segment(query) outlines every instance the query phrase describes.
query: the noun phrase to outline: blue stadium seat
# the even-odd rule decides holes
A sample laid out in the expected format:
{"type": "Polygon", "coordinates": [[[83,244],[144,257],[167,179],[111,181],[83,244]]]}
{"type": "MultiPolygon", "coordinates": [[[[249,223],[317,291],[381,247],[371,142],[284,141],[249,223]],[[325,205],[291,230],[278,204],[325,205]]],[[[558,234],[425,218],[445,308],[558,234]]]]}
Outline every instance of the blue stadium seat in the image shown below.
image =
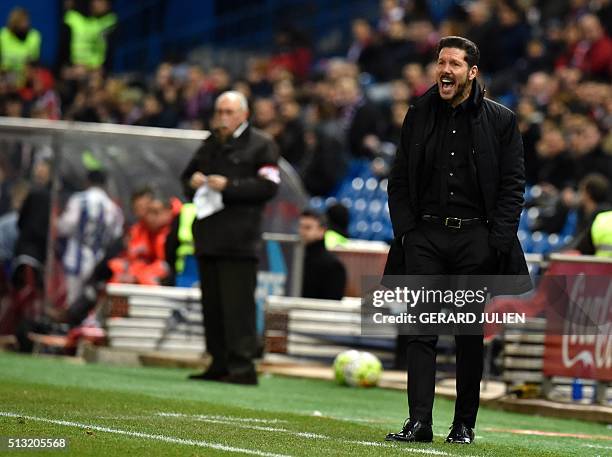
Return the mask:
{"type": "Polygon", "coordinates": [[[542,232],[536,231],[531,236],[532,247],[531,252],[535,253],[542,254],[546,253],[550,251],[550,246],[548,240],[548,235],[542,232]]]}
{"type": "Polygon", "coordinates": [[[369,239],[369,238],[371,231],[371,227],[369,223],[364,220],[361,220],[357,222],[355,229],[356,230],[355,237],[359,239],[363,239],[365,240],[369,239]]]}
{"type": "Polygon", "coordinates": [[[525,253],[526,252],[531,252],[532,244],[531,237],[529,233],[527,231],[519,229],[517,235],[522,247],[525,253]]]}
{"type": "Polygon", "coordinates": [[[340,200],[340,203],[350,210],[353,207],[354,201],[352,198],[348,197],[345,197],[340,200]]]}
{"type": "Polygon", "coordinates": [[[373,199],[369,202],[368,209],[368,215],[370,220],[375,221],[380,221],[382,218],[382,213],[384,209],[384,203],[379,199],[373,199]]]}
{"type": "Polygon", "coordinates": [[[563,239],[562,237],[557,234],[550,234],[547,241],[550,248],[550,252],[558,251],[560,249],[564,246],[563,239]]]}
{"type": "Polygon", "coordinates": [[[568,212],[568,214],[564,226],[560,232],[560,236],[562,237],[570,235],[575,235],[577,227],[578,219],[578,214],[576,210],[572,210],[568,212]]]}
{"type": "Polygon", "coordinates": [[[531,207],[527,212],[527,223],[530,230],[534,225],[540,215],[541,211],[539,208],[535,207],[531,207]]]}
{"type": "Polygon", "coordinates": [[[519,223],[519,230],[529,231],[529,227],[527,214],[527,210],[523,209],[520,216],[519,223]]]}
{"type": "Polygon", "coordinates": [[[313,209],[319,211],[323,211],[325,208],[324,204],[325,205],[324,201],[322,197],[315,196],[310,199],[310,201],[309,206],[313,209]]]}
{"type": "Polygon", "coordinates": [[[384,227],[382,223],[378,221],[374,221],[376,222],[372,222],[371,226],[370,237],[371,240],[380,241],[384,240],[384,227]]]}

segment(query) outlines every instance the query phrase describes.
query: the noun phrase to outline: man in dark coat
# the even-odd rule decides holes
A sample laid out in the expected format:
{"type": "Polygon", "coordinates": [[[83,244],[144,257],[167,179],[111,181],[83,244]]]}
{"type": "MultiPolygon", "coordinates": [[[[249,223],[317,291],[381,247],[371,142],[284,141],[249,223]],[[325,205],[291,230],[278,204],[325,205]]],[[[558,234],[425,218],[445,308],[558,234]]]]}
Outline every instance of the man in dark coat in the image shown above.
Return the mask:
{"type": "Polygon", "coordinates": [[[248,124],[248,106],[245,98],[240,92],[230,91],[221,94],[216,100],[212,134],[205,141],[183,173],[182,179],[187,197],[192,198],[197,190],[204,186],[221,193],[223,208],[209,215],[199,214],[193,224],[195,250],[200,274],[206,346],[213,359],[211,366],[202,374],[192,375],[191,379],[211,380],[241,384],[258,384],[253,361],[257,347],[256,342],[255,299],[257,251],[261,240],[261,220],[265,203],[276,194],[280,181],[277,147],[271,138],[248,124]]]}
{"type": "Polygon", "coordinates": [[[327,224],[325,215],[309,210],[305,210],[300,214],[299,227],[299,234],[302,241],[305,245],[304,267],[303,274],[302,296],[306,298],[341,300],[344,295],[346,284],[346,271],[344,266],[336,256],[327,250],[325,243],[327,224]]]}
{"type": "MultiPolygon", "coordinates": [[[[404,121],[399,148],[389,181],[389,208],[395,236],[385,270],[385,275],[485,275],[498,274],[527,275],[527,265],[516,234],[523,202],[524,180],[523,148],[515,114],[503,106],[484,97],[484,92],[477,83],[479,52],[475,44],[463,37],[445,37],[439,43],[437,53],[437,83],[411,106],[404,121]]],[[[387,440],[431,442],[433,437],[431,425],[435,383],[436,335],[405,336],[408,362],[408,388],[409,418],[400,432],[387,435],[387,440]]],[[[471,443],[479,402],[479,388],[483,366],[483,339],[481,335],[457,335],[457,398],[453,425],[446,441],[453,443],[471,443]]]]}

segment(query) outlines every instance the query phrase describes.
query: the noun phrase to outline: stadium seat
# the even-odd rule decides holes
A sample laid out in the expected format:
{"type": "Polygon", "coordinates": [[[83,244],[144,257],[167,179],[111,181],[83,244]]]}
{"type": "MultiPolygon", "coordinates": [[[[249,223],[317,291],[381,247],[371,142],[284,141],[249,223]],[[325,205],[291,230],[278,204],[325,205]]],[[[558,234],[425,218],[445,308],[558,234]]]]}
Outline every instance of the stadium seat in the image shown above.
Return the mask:
{"type": "Polygon", "coordinates": [[[577,228],[578,218],[578,214],[576,210],[571,210],[573,211],[569,211],[564,225],[560,232],[560,237],[570,236],[575,234],[577,228]]]}
{"type": "Polygon", "coordinates": [[[550,251],[550,246],[548,240],[548,235],[542,232],[536,231],[531,235],[531,239],[532,247],[531,252],[535,253],[542,254],[546,253],[550,251]]]}

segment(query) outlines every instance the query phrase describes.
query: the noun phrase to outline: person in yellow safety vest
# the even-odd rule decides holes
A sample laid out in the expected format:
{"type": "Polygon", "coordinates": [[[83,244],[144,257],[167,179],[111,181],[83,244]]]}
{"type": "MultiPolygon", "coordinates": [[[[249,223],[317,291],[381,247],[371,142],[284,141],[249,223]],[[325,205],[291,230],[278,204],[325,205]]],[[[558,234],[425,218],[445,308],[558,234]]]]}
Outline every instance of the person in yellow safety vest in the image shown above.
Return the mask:
{"type": "Polygon", "coordinates": [[[596,242],[600,245],[609,244],[610,234],[606,235],[606,225],[608,233],[612,228],[610,222],[606,217],[602,217],[595,225],[595,222],[600,216],[612,210],[612,205],[610,202],[610,183],[606,177],[598,173],[591,173],[580,181],[578,194],[580,209],[582,220],[578,225],[576,235],[571,244],[567,246],[565,251],[577,250],[581,255],[595,255],[604,256],[605,249],[598,249],[596,242]]]}
{"type": "Polygon", "coordinates": [[[26,64],[38,62],[40,56],[41,42],[41,36],[39,32],[31,27],[29,13],[23,8],[17,7],[12,10],[9,16],[6,26],[0,30],[0,68],[4,71],[15,73],[17,80],[17,85],[20,86],[24,78],[26,64]]]}
{"type": "Polygon", "coordinates": [[[184,203],[178,216],[173,222],[167,238],[165,248],[166,260],[170,269],[170,273],[166,282],[167,285],[175,285],[176,276],[181,274],[185,267],[185,260],[187,256],[194,254],[194,244],[193,239],[192,226],[196,216],[196,209],[194,203],[184,203]]]}
{"type": "Polygon", "coordinates": [[[89,16],[76,9],[68,9],[64,16],[65,32],[68,36],[63,39],[63,55],[64,64],[68,63],[72,66],[82,67],[91,70],[97,70],[104,66],[109,58],[109,35],[118,23],[116,14],[111,11],[109,0],[90,0],[89,16]]]}
{"type": "Polygon", "coordinates": [[[606,257],[612,259],[612,211],[606,211],[598,214],[595,218],[591,227],[591,235],[592,241],[595,251],[595,256],[602,257],[606,257]]]}

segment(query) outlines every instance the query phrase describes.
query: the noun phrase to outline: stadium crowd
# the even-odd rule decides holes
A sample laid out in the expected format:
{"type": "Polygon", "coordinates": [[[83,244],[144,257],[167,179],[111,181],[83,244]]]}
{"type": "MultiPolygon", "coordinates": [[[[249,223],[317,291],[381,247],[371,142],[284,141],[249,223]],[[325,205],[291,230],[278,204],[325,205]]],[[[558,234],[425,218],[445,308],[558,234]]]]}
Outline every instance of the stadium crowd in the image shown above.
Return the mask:
{"type": "MultiPolygon", "coordinates": [[[[296,168],[311,196],[330,196],[344,177],[352,159],[369,160],[372,172],[381,179],[386,176],[398,142],[403,120],[411,102],[433,85],[433,52],[440,36],[461,35],[473,40],[481,50],[480,81],[490,96],[517,111],[523,136],[528,186],[537,185],[539,190],[531,204],[550,209],[538,222],[540,230],[558,233],[570,209],[580,208],[582,229],[588,226],[597,212],[609,207],[612,175],[612,29],[612,3],[608,0],[563,0],[552,2],[537,0],[484,0],[444,2],[381,0],[379,18],[352,18],[352,42],[343,55],[321,58],[295,30],[282,30],[270,55],[250,58],[243,74],[232,74],[232,69],[216,66],[205,68],[193,62],[162,62],[151,75],[114,74],[110,71],[114,41],[113,27],[120,27],[108,1],[68,2],[56,68],[45,68],[38,64],[39,51],[33,50],[21,64],[12,64],[4,57],[8,50],[0,39],[0,114],[5,116],[99,122],[158,127],[208,129],[218,94],[231,89],[245,93],[251,109],[250,123],[274,137],[284,158],[296,168]],[[104,41],[102,56],[78,54],[79,29],[85,20],[95,24],[104,41]]],[[[0,215],[16,210],[24,198],[9,199],[8,184],[35,179],[13,174],[7,161],[0,162],[0,215]]],[[[11,31],[16,40],[37,42],[26,11],[15,9],[3,30],[11,31]]],[[[114,276],[134,279],[137,275],[115,262],[114,276]]],[[[179,210],[164,200],[159,211],[176,216],[179,210]]]]}

